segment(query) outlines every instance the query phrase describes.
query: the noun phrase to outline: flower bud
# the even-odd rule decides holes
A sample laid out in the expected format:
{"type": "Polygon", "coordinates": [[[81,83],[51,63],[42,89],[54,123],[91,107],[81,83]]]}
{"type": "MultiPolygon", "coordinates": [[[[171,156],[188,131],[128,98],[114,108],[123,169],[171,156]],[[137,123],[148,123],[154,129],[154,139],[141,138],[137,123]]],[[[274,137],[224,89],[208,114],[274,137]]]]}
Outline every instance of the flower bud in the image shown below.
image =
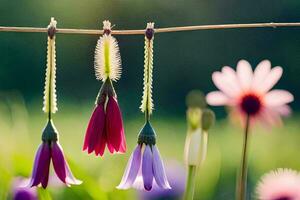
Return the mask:
{"type": "Polygon", "coordinates": [[[202,112],[200,108],[188,108],[187,113],[187,119],[189,128],[194,129],[200,128],[201,124],[201,118],[202,112]]]}
{"type": "Polygon", "coordinates": [[[206,107],[206,102],[204,94],[199,90],[194,90],[190,91],[186,97],[186,103],[187,107],[192,108],[196,108],[194,107],[202,109],[206,107]]]}
{"type": "Polygon", "coordinates": [[[202,128],[204,131],[208,131],[214,123],[215,121],[215,115],[213,111],[209,109],[204,109],[202,112],[202,118],[201,116],[202,124],[202,128]]]}
{"type": "Polygon", "coordinates": [[[149,145],[155,145],[156,143],[156,134],[149,121],[147,121],[144,126],[141,130],[138,136],[138,144],[144,144],[142,143],[149,145]]]}
{"type": "Polygon", "coordinates": [[[185,154],[185,160],[187,165],[199,166],[200,165],[203,163],[206,157],[207,148],[208,136],[206,132],[201,132],[203,131],[199,128],[194,131],[188,134],[186,139],[185,154]]]}
{"type": "Polygon", "coordinates": [[[47,124],[43,131],[42,136],[42,140],[45,142],[57,141],[58,139],[58,132],[55,126],[54,125],[52,120],[49,120],[47,123],[47,124]]]}

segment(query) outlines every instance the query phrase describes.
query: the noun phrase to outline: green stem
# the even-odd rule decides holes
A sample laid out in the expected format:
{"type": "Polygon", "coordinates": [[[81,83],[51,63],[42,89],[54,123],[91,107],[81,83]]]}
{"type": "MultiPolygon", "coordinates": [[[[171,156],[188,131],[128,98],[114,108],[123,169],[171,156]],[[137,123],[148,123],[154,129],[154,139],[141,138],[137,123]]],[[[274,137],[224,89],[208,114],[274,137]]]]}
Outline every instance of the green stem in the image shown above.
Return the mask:
{"type": "Polygon", "coordinates": [[[243,146],[243,151],[240,169],[239,174],[237,181],[236,199],[239,200],[244,200],[246,199],[247,189],[247,168],[248,170],[247,161],[248,142],[249,127],[250,117],[248,114],[246,121],[243,146]]]}
{"type": "Polygon", "coordinates": [[[183,199],[186,200],[193,200],[194,196],[195,185],[196,179],[196,166],[192,165],[189,165],[188,168],[188,175],[186,183],[186,187],[184,197],[183,199]]]}

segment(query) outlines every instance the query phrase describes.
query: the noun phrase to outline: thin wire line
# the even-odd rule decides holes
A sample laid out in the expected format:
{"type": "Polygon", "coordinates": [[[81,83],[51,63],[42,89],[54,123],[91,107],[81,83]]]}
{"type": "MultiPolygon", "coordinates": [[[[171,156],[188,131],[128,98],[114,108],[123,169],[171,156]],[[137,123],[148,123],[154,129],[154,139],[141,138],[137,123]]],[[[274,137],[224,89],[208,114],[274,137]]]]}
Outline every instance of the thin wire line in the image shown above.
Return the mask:
{"type": "MultiPolygon", "coordinates": [[[[262,23],[240,24],[228,24],[210,25],[206,25],[186,26],[178,27],[156,28],[155,33],[177,32],[184,31],[208,30],[221,29],[228,29],[251,28],[266,28],[289,27],[300,27],[300,22],[290,23],[279,23],[272,22],[268,23],[262,23]]],[[[57,33],[66,34],[79,34],[98,35],[102,34],[104,30],[86,29],[77,29],[61,28],[57,28],[57,33]]],[[[0,26],[0,32],[47,32],[47,28],[31,27],[14,27],[0,26]]],[[[145,30],[143,29],[141,30],[112,30],[112,34],[117,35],[141,35],[145,34],[145,30]]]]}

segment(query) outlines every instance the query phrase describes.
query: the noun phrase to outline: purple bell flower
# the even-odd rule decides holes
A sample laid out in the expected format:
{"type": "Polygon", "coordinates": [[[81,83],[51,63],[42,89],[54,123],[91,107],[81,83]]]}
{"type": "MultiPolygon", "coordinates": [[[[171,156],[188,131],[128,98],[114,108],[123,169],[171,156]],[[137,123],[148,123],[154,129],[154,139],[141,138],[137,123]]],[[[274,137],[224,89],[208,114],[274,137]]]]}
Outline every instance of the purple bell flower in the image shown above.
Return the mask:
{"type": "Polygon", "coordinates": [[[81,181],[77,180],[73,175],[65,158],[62,148],[58,142],[57,137],[57,131],[53,125],[52,121],[49,121],[44,131],[42,136],[43,142],[39,147],[36,154],[34,164],[31,180],[29,184],[31,187],[40,185],[44,188],[46,188],[48,184],[49,176],[50,163],[52,159],[52,161],[55,173],[60,180],[68,186],[72,185],[77,185],[81,184],[81,181]]]}
{"type": "Polygon", "coordinates": [[[122,179],[121,182],[117,188],[120,189],[128,189],[132,187],[137,189],[149,191],[153,188],[153,185],[157,185],[159,188],[166,189],[171,189],[165,172],[164,165],[162,160],[158,149],[155,144],[155,133],[151,126],[149,122],[147,122],[142,130],[139,135],[139,142],[131,156],[129,160],[122,179]]]}

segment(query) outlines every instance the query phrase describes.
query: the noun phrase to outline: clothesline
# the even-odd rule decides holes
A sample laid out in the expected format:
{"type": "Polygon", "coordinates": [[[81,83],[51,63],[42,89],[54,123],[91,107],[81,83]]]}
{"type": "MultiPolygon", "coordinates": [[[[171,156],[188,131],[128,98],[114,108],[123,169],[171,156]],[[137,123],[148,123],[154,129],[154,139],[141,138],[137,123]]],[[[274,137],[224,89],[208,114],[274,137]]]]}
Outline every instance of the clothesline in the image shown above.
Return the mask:
{"type": "MultiPolygon", "coordinates": [[[[251,28],[266,28],[289,27],[300,27],[300,22],[290,23],[279,23],[272,22],[268,23],[261,23],[239,24],[229,24],[207,25],[185,26],[177,27],[156,28],[155,33],[177,32],[186,31],[206,30],[221,29],[228,29],[251,28]]],[[[77,29],[61,28],[57,28],[55,33],[68,34],[79,34],[98,35],[103,33],[103,30],[89,29],[77,29]]],[[[0,26],[0,32],[39,32],[44,33],[42,32],[47,32],[48,28],[32,27],[16,27],[0,26]]],[[[144,28],[139,30],[112,30],[112,34],[117,35],[141,35],[145,34],[144,28]]]]}

